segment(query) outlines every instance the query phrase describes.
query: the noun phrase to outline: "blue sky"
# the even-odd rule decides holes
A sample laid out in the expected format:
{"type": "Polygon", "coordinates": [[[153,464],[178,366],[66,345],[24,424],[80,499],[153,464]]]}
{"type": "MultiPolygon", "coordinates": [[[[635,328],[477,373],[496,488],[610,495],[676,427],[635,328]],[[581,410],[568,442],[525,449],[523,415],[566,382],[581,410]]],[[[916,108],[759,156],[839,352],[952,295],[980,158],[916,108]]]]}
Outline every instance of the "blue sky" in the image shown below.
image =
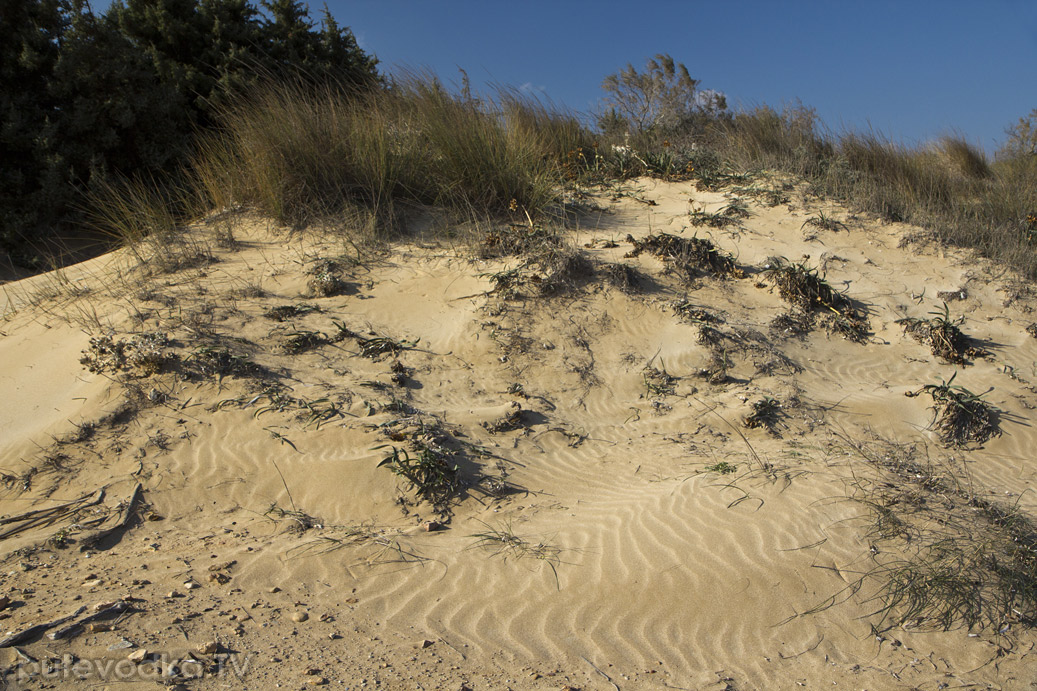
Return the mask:
{"type": "MultiPolygon", "coordinates": [[[[906,143],[916,143],[955,131],[992,152],[1004,138],[1004,129],[1037,106],[1037,2],[1017,0],[935,1],[711,1],[453,0],[327,0],[330,11],[341,24],[350,27],[365,50],[378,56],[383,72],[406,66],[430,68],[448,82],[459,79],[458,67],[465,68],[475,86],[497,83],[540,91],[555,102],[581,112],[591,112],[602,98],[601,79],[629,63],[639,67],[655,53],[668,53],[686,65],[702,87],[725,92],[731,105],[747,107],[764,103],[777,106],[797,100],[816,108],[823,121],[835,130],[871,128],[906,143]]],[[[310,3],[315,17],[321,5],[310,3]]]]}

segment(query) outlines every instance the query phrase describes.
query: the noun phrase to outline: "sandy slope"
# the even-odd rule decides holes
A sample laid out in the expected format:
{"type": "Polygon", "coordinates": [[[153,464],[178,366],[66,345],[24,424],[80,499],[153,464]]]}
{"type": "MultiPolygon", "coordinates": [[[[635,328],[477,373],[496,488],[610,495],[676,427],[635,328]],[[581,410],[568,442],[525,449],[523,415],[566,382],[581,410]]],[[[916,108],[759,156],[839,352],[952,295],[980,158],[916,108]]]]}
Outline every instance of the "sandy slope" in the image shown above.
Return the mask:
{"type": "MultiPolygon", "coordinates": [[[[481,260],[443,240],[422,242],[361,258],[333,238],[289,236],[251,218],[234,222],[235,248],[211,246],[217,262],[151,276],[116,254],[66,275],[7,284],[0,333],[1,514],[12,516],[107,490],[103,501],[38,522],[8,521],[2,586],[15,603],[1,614],[7,632],[130,594],[136,611],[107,631],[87,631],[68,640],[30,639],[21,649],[34,658],[121,659],[141,645],[168,663],[215,639],[222,647],[180,665],[187,688],[299,688],[321,680],[340,688],[867,688],[1026,687],[1037,673],[1030,651],[1037,638],[1018,622],[1004,621],[1004,629],[932,631],[911,625],[882,630],[874,578],[854,596],[843,590],[893,549],[910,553],[911,545],[877,538],[867,502],[892,477],[851,450],[853,443],[914,443],[917,457],[961,471],[973,493],[1037,512],[1032,455],[1037,343],[1027,332],[1034,302],[1027,287],[970,254],[933,247],[912,227],[881,224],[791,193],[794,206],[749,203],[750,218],[707,234],[748,272],[746,278],[679,280],[658,257],[631,257],[626,235],[693,234],[689,213],[728,205],[731,195],[697,191],[689,184],[640,180],[613,200],[604,191],[571,239],[596,268],[554,297],[493,295],[489,275],[518,265],[516,257],[481,260]],[[817,329],[801,338],[781,334],[771,322],[788,308],[758,269],[774,255],[825,267],[829,282],[866,307],[871,333],[863,344],[817,329]],[[958,373],[955,380],[1000,408],[1001,435],[976,448],[947,448],[931,430],[930,399],[902,395],[958,373]],[[437,511],[379,461],[425,432],[452,451],[466,489],[437,511]],[[90,338],[108,330],[124,340],[137,333],[163,331],[179,360],[153,376],[90,373],[78,361],[90,338]],[[992,354],[965,367],[947,364],[905,333],[897,318],[924,317],[951,298],[951,313],[968,317],[962,329],[992,354]],[[729,363],[726,380],[711,384],[702,374],[713,354],[696,325],[674,312],[679,299],[721,318],[729,363]],[[358,340],[347,337],[297,353],[284,352],[285,339],[305,331],[336,335],[339,323],[358,334],[414,343],[396,356],[361,357],[358,340]],[[137,524],[81,552],[91,519],[112,521],[140,482],[144,497],[137,524]],[[308,297],[309,272],[323,258],[337,258],[347,285],[340,296],[308,297]],[[205,348],[226,348],[260,368],[217,377],[200,372],[205,348]],[[774,430],[743,426],[751,404],[768,395],[783,406],[774,430]],[[320,307],[278,323],[263,316],[270,308],[293,303],[320,307]],[[847,225],[836,232],[802,225],[821,209],[847,225]],[[637,269],[630,287],[608,280],[615,263],[637,269]],[[648,366],[672,376],[670,392],[648,386],[648,366]],[[495,425],[521,408],[513,429],[495,425]],[[211,663],[232,652],[220,677],[211,663]],[[433,533],[421,528],[430,519],[445,525],[433,533]],[[230,659],[248,669],[237,679],[230,659]]],[[[56,673],[20,680],[26,688],[73,684],[56,673]]],[[[39,667],[7,650],[8,679],[39,667]]]]}

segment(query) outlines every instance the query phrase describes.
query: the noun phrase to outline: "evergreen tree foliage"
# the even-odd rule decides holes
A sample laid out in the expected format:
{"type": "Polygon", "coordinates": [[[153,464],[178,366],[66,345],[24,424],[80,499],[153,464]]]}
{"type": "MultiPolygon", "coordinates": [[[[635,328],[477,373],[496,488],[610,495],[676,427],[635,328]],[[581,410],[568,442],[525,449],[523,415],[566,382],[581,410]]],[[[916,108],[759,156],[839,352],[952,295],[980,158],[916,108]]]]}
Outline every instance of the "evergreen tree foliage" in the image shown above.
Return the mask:
{"type": "Polygon", "coordinates": [[[219,108],[264,80],[285,77],[318,83],[330,81],[360,89],[379,85],[375,59],[361,51],[349,29],[340,28],[325,7],[319,24],[310,18],[308,7],[298,0],[266,0],[260,9],[249,0],[118,0],[102,15],[95,14],[84,0],[0,0],[0,247],[26,266],[41,261],[36,248],[81,221],[82,192],[114,176],[171,176],[190,153],[193,135],[212,127],[219,108]]]}

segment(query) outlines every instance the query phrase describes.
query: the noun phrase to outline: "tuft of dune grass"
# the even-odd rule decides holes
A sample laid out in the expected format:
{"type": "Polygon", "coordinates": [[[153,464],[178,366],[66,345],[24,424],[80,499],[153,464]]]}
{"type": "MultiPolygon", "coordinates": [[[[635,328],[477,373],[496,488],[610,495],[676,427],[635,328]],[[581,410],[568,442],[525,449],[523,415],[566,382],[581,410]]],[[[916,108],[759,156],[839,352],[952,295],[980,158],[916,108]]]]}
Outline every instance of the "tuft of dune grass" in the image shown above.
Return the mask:
{"type": "Polygon", "coordinates": [[[766,106],[717,120],[700,133],[698,146],[714,151],[723,159],[744,170],[772,169],[792,173],[808,181],[811,190],[823,197],[841,201],[855,209],[876,214],[884,220],[911,223],[929,230],[935,238],[950,244],[973,249],[1020,272],[1025,278],[1037,279],[1037,156],[1021,155],[990,162],[982,151],[959,136],[946,136],[934,145],[907,146],[873,132],[848,132],[835,136],[822,126],[811,109],[798,106],[780,113],[766,106]]]}
{"type": "Polygon", "coordinates": [[[221,113],[222,131],[202,139],[190,170],[203,200],[214,209],[239,204],[258,209],[289,225],[303,225],[317,216],[355,210],[368,215],[379,232],[392,233],[400,228],[402,210],[417,206],[435,206],[464,213],[497,214],[520,208],[534,216],[544,213],[557,199],[562,175],[559,151],[576,145],[584,133],[575,120],[510,91],[502,91],[494,101],[450,94],[434,77],[418,74],[399,79],[387,90],[358,94],[331,87],[315,90],[288,84],[271,85],[221,113]]]}

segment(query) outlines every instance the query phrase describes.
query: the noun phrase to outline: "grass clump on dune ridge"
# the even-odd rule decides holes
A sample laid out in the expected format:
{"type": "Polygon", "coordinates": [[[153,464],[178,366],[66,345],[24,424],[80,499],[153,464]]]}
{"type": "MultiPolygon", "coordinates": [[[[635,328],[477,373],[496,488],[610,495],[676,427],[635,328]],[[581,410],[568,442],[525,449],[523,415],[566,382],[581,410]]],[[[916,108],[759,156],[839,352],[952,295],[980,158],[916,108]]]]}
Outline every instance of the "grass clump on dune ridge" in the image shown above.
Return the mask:
{"type": "Polygon", "coordinates": [[[879,215],[884,220],[917,224],[941,241],[978,250],[981,254],[1011,266],[1030,279],[1037,277],[1037,255],[1034,251],[1034,239],[1027,219],[1037,208],[1037,157],[1028,154],[1004,155],[991,163],[983,152],[959,136],[947,136],[934,143],[910,147],[873,132],[833,134],[823,127],[813,110],[800,105],[779,112],[766,106],[712,121],[698,136],[701,146],[713,150],[732,167],[747,170],[769,169],[789,172],[806,180],[810,190],[821,196],[843,201],[853,208],[879,215]]]}
{"type": "Polygon", "coordinates": [[[459,94],[449,92],[434,75],[409,74],[378,90],[360,92],[332,85],[317,87],[290,82],[272,83],[253,92],[248,98],[224,106],[218,113],[219,129],[199,134],[192,159],[173,188],[137,180],[114,182],[97,191],[91,200],[95,226],[133,248],[141,262],[168,255],[170,269],[182,268],[183,227],[192,219],[216,212],[254,210],[295,229],[328,224],[349,230],[360,242],[390,239],[433,209],[454,221],[503,221],[532,228],[551,218],[562,219],[567,212],[562,198],[566,188],[606,170],[605,156],[598,155],[594,136],[573,116],[509,89],[498,89],[492,98],[475,97],[466,89],[459,94]],[[176,188],[176,195],[161,191],[176,188]]]}
{"type": "Polygon", "coordinates": [[[572,118],[508,91],[494,102],[450,94],[433,76],[411,75],[378,92],[356,94],[328,87],[317,90],[282,84],[264,89],[245,102],[222,112],[223,131],[202,140],[191,171],[206,205],[219,208],[238,203],[256,208],[290,225],[301,225],[329,213],[360,212],[377,231],[390,232],[399,228],[409,207],[436,206],[467,214],[506,214],[521,209],[533,215],[541,214],[556,200],[562,179],[561,152],[578,147],[585,134],[572,118]]]}

